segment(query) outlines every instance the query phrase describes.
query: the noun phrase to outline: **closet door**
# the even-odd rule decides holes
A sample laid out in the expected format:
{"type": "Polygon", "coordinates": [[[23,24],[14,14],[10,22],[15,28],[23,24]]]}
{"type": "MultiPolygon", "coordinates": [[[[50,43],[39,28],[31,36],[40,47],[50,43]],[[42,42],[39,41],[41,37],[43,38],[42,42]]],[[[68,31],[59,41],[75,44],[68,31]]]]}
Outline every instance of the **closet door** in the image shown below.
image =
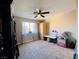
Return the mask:
{"type": "Polygon", "coordinates": [[[46,36],[47,32],[47,23],[43,22],[41,24],[40,22],[39,28],[40,26],[39,30],[40,28],[39,33],[40,31],[40,37],[42,40],[45,34],[46,36]]]}

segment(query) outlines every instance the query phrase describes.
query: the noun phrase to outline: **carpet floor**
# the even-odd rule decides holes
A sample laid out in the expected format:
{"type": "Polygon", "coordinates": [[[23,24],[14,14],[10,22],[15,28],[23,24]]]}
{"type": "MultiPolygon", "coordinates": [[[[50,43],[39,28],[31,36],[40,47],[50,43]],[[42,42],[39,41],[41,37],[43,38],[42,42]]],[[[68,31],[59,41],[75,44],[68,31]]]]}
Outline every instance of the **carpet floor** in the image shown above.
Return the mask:
{"type": "Polygon", "coordinates": [[[73,59],[74,50],[61,47],[56,45],[57,44],[47,42],[47,41],[38,40],[38,41],[31,42],[27,44],[24,44],[19,47],[20,55],[18,59],[73,59]]]}

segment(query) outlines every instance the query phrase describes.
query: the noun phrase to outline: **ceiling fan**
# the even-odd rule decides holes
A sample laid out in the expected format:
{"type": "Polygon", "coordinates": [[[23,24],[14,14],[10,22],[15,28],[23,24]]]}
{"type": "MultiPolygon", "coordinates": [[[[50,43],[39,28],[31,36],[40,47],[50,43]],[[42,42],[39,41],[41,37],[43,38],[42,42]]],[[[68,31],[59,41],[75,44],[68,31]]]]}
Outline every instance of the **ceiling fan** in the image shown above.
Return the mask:
{"type": "Polygon", "coordinates": [[[39,16],[37,15],[39,15],[44,18],[45,16],[42,14],[49,14],[49,11],[45,12],[42,12],[42,10],[38,9],[35,10],[37,11],[32,14],[36,14],[35,18],[39,16]]]}

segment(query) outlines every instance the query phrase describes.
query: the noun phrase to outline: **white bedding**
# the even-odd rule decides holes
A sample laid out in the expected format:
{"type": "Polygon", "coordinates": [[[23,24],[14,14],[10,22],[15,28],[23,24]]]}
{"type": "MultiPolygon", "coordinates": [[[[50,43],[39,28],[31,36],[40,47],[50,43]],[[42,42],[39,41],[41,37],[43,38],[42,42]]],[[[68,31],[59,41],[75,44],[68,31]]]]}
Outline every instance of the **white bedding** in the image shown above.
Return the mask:
{"type": "Polygon", "coordinates": [[[32,42],[28,44],[25,44],[21,46],[20,46],[19,50],[20,48],[20,54],[19,59],[73,59],[74,50],[61,47],[56,45],[57,44],[51,43],[47,43],[49,42],[39,40],[39,41],[32,42]]]}

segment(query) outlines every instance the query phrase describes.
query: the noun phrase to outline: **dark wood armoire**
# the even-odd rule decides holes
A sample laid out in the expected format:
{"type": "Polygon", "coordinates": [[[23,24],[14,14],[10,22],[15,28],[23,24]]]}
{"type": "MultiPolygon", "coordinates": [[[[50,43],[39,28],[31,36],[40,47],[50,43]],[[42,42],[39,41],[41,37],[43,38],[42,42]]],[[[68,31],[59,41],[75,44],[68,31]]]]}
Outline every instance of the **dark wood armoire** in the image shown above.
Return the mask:
{"type": "MultiPolygon", "coordinates": [[[[17,58],[16,54],[15,50],[16,51],[17,48],[18,50],[17,45],[17,42],[16,42],[14,33],[11,31],[15,28],[13,27],[12,26],[13,22],[14,23],[12,19],[11,14],[10,6],[12,2],[12,0],[0,0],[0,59],[17,59],[16,56],[17,58]]],[[[19,52],[20,51],[18,51],[18,52],[19,52]]],[[[19,54],[18,53],[18,55],[19,55],[19,54]]]]}

